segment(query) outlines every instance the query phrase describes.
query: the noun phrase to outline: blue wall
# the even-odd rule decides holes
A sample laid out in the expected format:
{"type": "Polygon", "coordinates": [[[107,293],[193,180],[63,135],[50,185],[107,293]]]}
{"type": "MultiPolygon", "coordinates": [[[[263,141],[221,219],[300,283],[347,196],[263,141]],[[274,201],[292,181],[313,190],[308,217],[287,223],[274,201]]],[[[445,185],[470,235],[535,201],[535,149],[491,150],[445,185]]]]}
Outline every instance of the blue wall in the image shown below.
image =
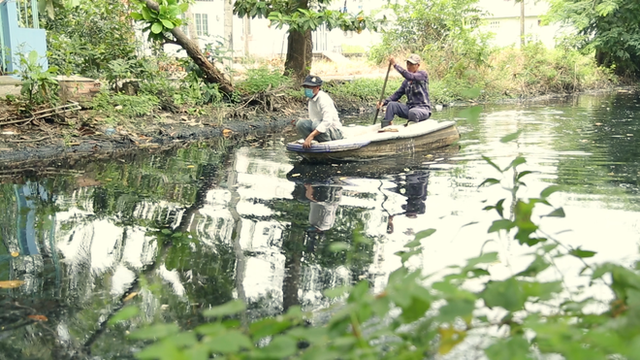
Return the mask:
{"type": "MultiPolygon", "coordinates": [[[[19,70],[19,53],[23,53],[26,57],[32,50],[36,50],[40,58],[40,63],[46,71],[48,67],[48,62],[46,58],[46,34],[44,29],[23,28],[18,26],[18,18],[16,0],[8,0],[0,4],[0,14],[2,22],[2,31],[4,46],[8,51],[8,55],[6,61],[6,68],[7,74],[19,70]]],[[[16,73],[12,75],[17,77],[16,73]]]]}

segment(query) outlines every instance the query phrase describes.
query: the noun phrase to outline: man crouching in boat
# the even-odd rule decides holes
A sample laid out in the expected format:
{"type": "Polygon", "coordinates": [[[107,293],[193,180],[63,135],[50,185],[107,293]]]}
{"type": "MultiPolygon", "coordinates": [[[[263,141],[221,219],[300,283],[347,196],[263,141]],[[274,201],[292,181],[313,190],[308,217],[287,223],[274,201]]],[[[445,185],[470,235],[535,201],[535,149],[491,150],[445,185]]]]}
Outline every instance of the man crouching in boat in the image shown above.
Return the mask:
{"type": "Polygon", "coordinates": [[[423,70],[419,70],[421,59],[417,54],[411,54],[406,61],[407,68],[406,70],[397,64],[394,57],[389,57],[389,64],[393,66],[405,79],[398,90],[382,102],[377,102],[377,107],[387,106],[384,120],[382,122],[382,127],[390,125],[395,116],[406,119],[410,122],[418,122],[426,120],[431,116],[431,105],[428,91],[429,81],[427,72],[423,70]],[[407,99],[406,105],[397,101],[405,94],[407,99]]]}
{"type": "Polygon", "coordinates": [[[308,100],[309,119],[299,120],[296,124],[296,128],[299,135],[305,139],[302,147],[306,149],[311,147],[311,143],[314,139],[319,142],[323,142],[344,139],[341,130],[342,125],[333,101],[329,95],[320,89],[323,82],[318,76],[309,75],[305,79],[302,85],[304,89],[305,96],[310,99],[308,100]]]}

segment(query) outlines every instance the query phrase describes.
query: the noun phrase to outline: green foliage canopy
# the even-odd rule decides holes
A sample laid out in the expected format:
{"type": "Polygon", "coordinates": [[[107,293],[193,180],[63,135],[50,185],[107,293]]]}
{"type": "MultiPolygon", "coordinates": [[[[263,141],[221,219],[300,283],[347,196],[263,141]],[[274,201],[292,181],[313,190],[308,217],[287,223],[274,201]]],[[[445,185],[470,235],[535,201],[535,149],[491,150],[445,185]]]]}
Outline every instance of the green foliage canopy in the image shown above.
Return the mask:
{"type": "Polygon", "coordinates": [[[635,1],[613,0],[550,0],[551,7],[547,20],[553,22],[558,22],[576,28],[578,37],[574,41],[574,45],[587,52],[595,52],[596,60],[600,64],[614,69],[617,74],[638,76],[640,69],[640,3],[635,1]]]}
{"type": "Polygon", "coordinates": [[[332,0],[291,1],[285,0],[239,0],[234,2],[234,14],[241,17],[248,16],[252,18],[267,18],[279,29],[285,26],[289,26],[289,31],[295,31],[302,32],[316,29],[324,23],[329,31],[338,28],[345,31],[355,31],[359,33],[366,29],[377,31],[386,18],[376,19],[365,15],[361,12],[357,14],[351,14],[327,9],[332,0]]]}

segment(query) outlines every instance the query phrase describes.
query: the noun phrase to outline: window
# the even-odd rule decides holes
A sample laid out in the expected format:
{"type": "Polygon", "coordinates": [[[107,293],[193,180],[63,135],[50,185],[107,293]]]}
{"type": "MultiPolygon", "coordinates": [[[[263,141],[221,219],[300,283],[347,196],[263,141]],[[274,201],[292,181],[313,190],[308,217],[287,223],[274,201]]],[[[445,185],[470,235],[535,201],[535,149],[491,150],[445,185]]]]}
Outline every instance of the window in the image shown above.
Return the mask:
{"type": "Polygon", "coordinates": [[[197,36],[205,36],[209,35],[208,30],[208,14],[200,14],[196,13],[195,15],[194,13],[195,19],[196,30],[197,36]]]}

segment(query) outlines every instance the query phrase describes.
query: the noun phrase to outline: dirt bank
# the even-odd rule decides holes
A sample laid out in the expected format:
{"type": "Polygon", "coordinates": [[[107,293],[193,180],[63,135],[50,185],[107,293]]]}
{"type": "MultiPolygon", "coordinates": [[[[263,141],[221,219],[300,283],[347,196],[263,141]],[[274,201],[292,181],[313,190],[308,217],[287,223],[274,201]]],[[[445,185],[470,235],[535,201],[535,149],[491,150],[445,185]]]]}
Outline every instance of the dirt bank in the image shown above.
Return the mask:
{"type": "Polygon", "coordinates": [[[33,165],[44,166],[50,163],[86,158],[106,158],[141,151],[153,152],[186,145],[193,142],[222,137],[232,140],[256,137],[283,131],[293,123],[303,113],[301,108],[300,114],[296,113],[279,117],[275,114],[257,115],[248,120],[240,118],[225,119],[223,123],[203,117],[185,121],[183,116],[165,116],[162,123],[139,122],[135,127],[82,126],[77,126],[72,137],[65,131],[66,123],[43,121],[22,127],[6,126],[0,128],[0,169],[8,169],[33,165]]]}

